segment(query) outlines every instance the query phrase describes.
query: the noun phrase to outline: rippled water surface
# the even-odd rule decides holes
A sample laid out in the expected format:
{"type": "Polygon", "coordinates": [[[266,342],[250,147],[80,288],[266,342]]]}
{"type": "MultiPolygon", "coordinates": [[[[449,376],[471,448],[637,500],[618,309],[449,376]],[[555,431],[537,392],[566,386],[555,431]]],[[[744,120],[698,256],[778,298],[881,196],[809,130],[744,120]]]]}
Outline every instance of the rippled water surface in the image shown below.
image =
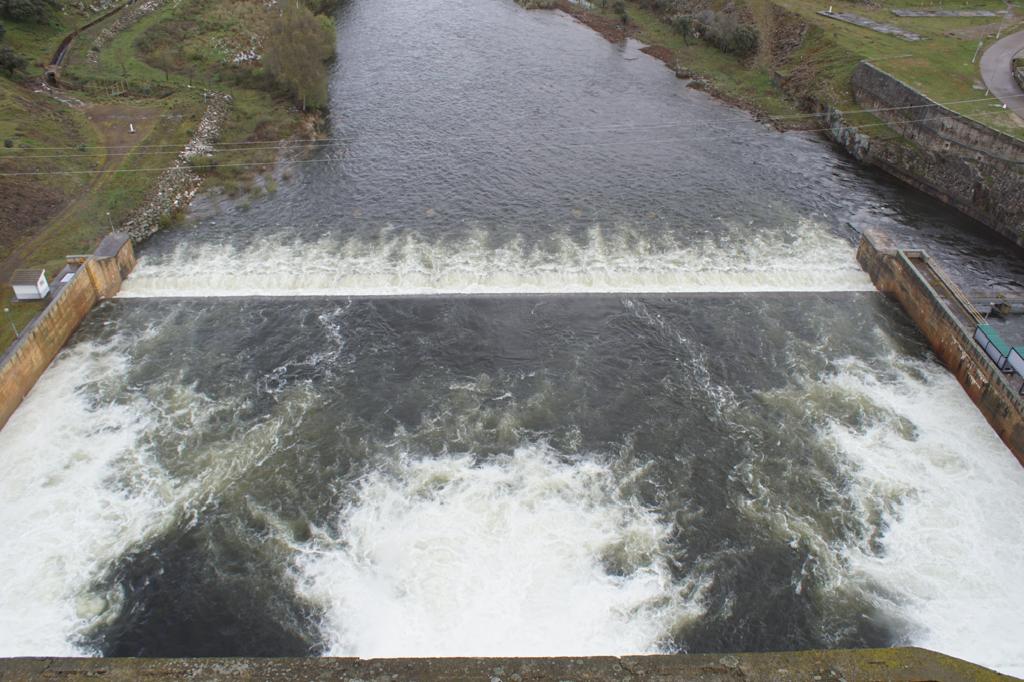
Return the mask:
{"type": "Polygon", "coordinates": [[[120,298],[96,309],[0,435],[7,471],[0,483],[0,652],[6,655],[555,655],[913,645],[929,647],[1022,674],[1024,596],[1017,574],[1024,561],[1024,473],[896,306],[875,293],[853,258],[858,230],[877,226],[936,255],[967,289],[1010,289],[1024,279],[1017,251],[946,208],[848,161],[811,133],[780,134],[693,90],[633,44],[613,45],[560,13],[523,11],[510,2],[351,0],[338,14],[339,57],[332,79],[331,146],[289,168],[277,191],[243,204],[202,198],[187,225],[151,239],[120,298]]]}

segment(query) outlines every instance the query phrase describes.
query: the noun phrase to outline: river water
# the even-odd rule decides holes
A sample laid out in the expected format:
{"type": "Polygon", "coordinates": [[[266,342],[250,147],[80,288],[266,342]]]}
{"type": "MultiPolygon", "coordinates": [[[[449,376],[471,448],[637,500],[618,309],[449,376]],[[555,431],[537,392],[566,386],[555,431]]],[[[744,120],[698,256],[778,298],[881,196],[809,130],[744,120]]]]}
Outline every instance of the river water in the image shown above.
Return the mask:
{"type": "Polygon", "coordinates": [[[121,296],[93,312],[0,435],[6,470],[0,483],[0,652],[4,655],[570,655],[920,645],[1022,675],[1024,616],[1024,473],[898,307],[875,292],[853,258],[857,230],[877,226],[938,256],[966,289],[1012,289],[1024,282],[1019,253],[933,201],[852,164],[812,134],[779,134],[690,88],[632,43],[615,46],[560,13],[522,11],[509,0],[430,0],[417,4],[352,0],[338,14],[339,56],[332,78],[332,142],[306,162],[291,164],[277,191],[243,204],[202,198],[187,224],[151,239],[121,296]]]}

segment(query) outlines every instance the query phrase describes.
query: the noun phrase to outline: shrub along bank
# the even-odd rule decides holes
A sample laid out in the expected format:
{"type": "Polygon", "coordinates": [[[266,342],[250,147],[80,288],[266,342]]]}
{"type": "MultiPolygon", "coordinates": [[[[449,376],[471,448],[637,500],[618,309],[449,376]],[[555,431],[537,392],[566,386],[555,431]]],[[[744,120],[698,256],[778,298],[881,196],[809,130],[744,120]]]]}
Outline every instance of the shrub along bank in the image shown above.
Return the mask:
{"type": "MultiPolygon", "coordinates": [[[[24,62],[11,70],[0,64],[0,284],[0,303],[10,307],[7,280],[14,267],[45,267],[52,276],[69,253],[90,252],[103,233],[132,221],[162,188],[157,185],[189,140],[195,137],[213,96],[232,103],[217,126],[216,148],[194,157],[194,168],[208,189],[219,189],[231,195],[266,191],[276,185],[268,176],[279,156],[275,145],[243,144],[224,152],[225,144],[316,138],[327,106],[327,63],[334,55],[333,0],[140,0],[75,37],[63,66],[58,89],[42,87],[42,71],[64,36],[118,5],[113,0],[79,4],[54,0],[0,0],[0,58],[6,48],[24,62]],[[22,7],[9,11],[17,3],[33,4],[31,13],[22,7]]],[[[9,325],[0,326],[0,350],[14,337],[9,325]]],[[[21,322],[29,313],[27,304],[15,304],[11,310],[21,322]]],[[[173,214],[161,215],[162,224],[173,222],[173,214]]]]}

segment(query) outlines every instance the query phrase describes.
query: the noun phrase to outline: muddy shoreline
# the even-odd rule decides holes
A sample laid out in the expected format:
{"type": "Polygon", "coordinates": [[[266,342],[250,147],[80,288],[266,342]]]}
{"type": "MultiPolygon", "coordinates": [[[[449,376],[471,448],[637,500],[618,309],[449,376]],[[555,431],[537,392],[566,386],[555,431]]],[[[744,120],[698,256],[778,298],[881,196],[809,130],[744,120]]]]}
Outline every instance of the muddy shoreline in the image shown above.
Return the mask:
{"type": "MultiPolygon", "coordinates": [[[[780,131],[815,129],[820,127],[814,118],[779,121],[754,104],[741,98],[729,95],[716,86],[713,81],[694,73],[684,65],[678,63],[674,53],[670,48],[656,44],[644,44],[640,51],[657,59],[676,74],[678,78],[688,80],[687,87],[705,92],[719,101],[750,113],[755,119],[780,131]]],[[[612,43],[618,43],[630,38],[643,42],[637,36],[640,30],[633,24],[625,25],[614,19],[600,15],[568,0],[558,0],[554,8],[571,16],[582,24],[590,28],[612,43]]],[[[797,106],[802,110],[812,114],[805,106],[797,106]]]]}

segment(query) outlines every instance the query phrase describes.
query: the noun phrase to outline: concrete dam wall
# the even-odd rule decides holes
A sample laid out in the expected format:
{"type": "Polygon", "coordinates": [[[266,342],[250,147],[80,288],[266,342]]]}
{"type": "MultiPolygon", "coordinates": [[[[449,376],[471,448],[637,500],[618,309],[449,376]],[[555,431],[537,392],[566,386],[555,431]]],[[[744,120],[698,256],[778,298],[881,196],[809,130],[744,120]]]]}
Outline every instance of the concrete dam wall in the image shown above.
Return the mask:
{"type": "Polygon", "coordinates": [[[83,260],[69,282],[63,284],[43,312],[21,333],[19,338],[0,359],[0,429],[4,426],[19,405],[84,318],[98,301],[116,295],[123,280],[135,266],[135,257],[131,242],[126,235],[112,234],[103,240],[93,255],[83,260]]]}
{"type": "Polygon", "coordinates": [[[845,124],[841,112],[828,111],[825,115],[832,137],[857,159],[875,166],[954,207],[1019,244],[1024,246],[1024,142],[972,120],[936,103],[913,88],[866,62],[861,62],[854,71],[851,85],[857,103],[865,109],[877,110],[875,115],[904,138],[893,140],[861,133],[845,124]]]}
{"type": "Polygon", "coordinates": [[[927,267],[929,261],[926,253],[897,250],[884,235],[869,233],[862,238],[856,257],[879,290],[897,300],[925,337],[940,360],[957,379],[995,431],[1020,462],[1024,466],[1024,402],[1005,377],[973,339],[973,329],[968,329],[950,307],[914,261],[919,261],[927,267]]]}

